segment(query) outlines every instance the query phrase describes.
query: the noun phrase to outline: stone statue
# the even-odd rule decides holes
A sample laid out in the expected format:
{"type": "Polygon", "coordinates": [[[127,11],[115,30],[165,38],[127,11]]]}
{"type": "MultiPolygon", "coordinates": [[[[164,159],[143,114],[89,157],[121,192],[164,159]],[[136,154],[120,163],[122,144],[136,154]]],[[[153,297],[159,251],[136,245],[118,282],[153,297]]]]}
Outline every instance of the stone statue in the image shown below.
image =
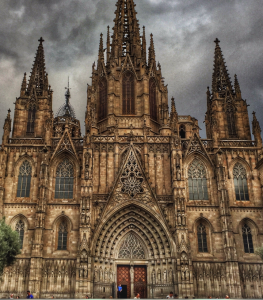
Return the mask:
{"type": "Polygon", "coordinates": [[[155,269],[153,269],[152,274],[152,281],[154,285],[156,282],[156,278],[155,269]]]}
{"type": "Polygon", "coordinates": [[[167,278],[167,270],[165,269],[163,273],[164,284],[165,282],[166,284],[167,278]]]}

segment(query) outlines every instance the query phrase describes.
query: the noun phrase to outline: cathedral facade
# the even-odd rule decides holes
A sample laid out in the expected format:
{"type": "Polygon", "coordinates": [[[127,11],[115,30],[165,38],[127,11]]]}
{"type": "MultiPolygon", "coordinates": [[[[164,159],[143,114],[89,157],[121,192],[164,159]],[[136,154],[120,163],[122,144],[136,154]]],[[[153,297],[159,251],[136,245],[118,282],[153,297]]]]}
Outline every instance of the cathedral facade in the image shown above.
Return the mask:
{"type": "Polygon", "coordinates": [[[140,293],[141,298],[164,298],[171,290],[181,297],[224,297],[228,294],[233,298],[263,298],[263,266],[259,256],[253,252],[263,243],[263,159],[261,129],[254,113],[250,128],[246,99],[242,98],[240,87],[236,76],[232,86],[218,39],[215,40],[214,70],[212,76],[212,88],[206,91],[207,110],[205,119],[207,138],[200,139],[198,121],[189,115],[178,115],[173,97],[170,111],[168,107],[168,89],[163,80],[161,66],[156,60],[153,35],[147,50],[145,30],[140,31],[133,0],[118,0],[112,33],[107,27],[106,50],[101,34],[97,64],[92,66],[92,83],[87,90],[87,104],[85,116],[85,132],[81,134],[80,124],[70,103],[70,89],[66,93],[66,101],[54,118],[52,107],[53,92],[49,84],[45,64],[43,42],[41,37],[28,83],[25,74],[22,83],[20,95],[16,100],[13,123],[9,111],[4,123],[4,130],[0,155],[0,217],[6,216],[6,222],[20,234],[21,252],[14,265],[4,270],[0,290],[0,297],[7,297],[10,292],[23,298],[28,288],[36,298],[83,298],[88,295],[94,298],[117,297],[117,285],[122,284],[122,297],[133,298],[135,293],[140,293]]]}

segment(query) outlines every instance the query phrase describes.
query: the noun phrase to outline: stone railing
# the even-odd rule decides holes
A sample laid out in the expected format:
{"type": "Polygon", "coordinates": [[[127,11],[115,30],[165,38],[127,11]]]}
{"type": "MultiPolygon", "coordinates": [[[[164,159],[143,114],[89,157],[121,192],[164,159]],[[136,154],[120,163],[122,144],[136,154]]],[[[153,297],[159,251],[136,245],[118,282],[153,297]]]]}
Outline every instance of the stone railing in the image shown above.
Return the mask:
{"type": "Polygon", "coordinates": [[[32,145],[37,146],[44,146],[44,140],[41,138],[10,138],[9,141],[9,145],[14,145],[19,146],[17,145],[28,146],[32,145]]]}
{"type": "Polygon", "coordinates": [[[240,147],[254,147],[256,146],[256,142],[251,140],[221,140],[219,144],[221,148],[222,147],[226,147],[224,148],[233,147],[235,148],[240,147]]]}

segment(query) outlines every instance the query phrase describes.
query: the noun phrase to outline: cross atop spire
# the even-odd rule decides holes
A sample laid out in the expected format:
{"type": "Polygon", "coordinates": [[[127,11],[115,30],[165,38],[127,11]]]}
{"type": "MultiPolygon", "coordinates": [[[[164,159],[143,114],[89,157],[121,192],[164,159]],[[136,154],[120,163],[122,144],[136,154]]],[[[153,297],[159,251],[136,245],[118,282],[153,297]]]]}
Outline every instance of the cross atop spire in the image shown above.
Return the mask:
{"type": "Polygon", "coordinates": [[[48,87],[46,70],[45,69],[45,63],[44,52],[43,43],[44,41],[42,37],[39,40],[39,44],[36,55],[34,63],[32,69],[27,90],[27,94],[29,95],[31,94],[34,87],[35,87],[37,95],[39,96],[43,96],[43,93],[46,87],[48,87]]]}
{"type": "Polygon", "coordinates": [[[217,37],[214,42],[216,43],[216,46],[219,46],[220,41],[217,37]]]}
{"type": "Polygon", "coordinates": [[[216,43],[214,59],[214,70],[212,78],[212,92],[214,93],[218,93],[219,97],[220,97],[224,98],[227,90],[229,90],[233,95],[233,90],[230,78],[223,56],[222,51],[219,45],[219,41],[216,37],[215,43],[216,43]]]}

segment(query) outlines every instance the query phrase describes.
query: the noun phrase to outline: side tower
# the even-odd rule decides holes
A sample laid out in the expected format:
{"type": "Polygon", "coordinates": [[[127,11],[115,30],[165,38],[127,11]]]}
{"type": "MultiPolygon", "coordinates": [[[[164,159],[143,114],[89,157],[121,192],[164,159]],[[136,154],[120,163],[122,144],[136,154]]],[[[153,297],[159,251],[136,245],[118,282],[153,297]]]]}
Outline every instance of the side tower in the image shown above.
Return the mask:
{"type": "Polygon", "coordinates": [[[14,123],[12,137],[15,138],[33,138],[31,137],[44,138],[44,133],[45,121],[52,116],[52,91],[48,82],[48,74],[46,73],[43,43],[44,41],[41,36],[39,40],[39,44],[28,83],[26,81],[26,72],[24,75],[21,88],[20,97],[16,99],[15,106],[14,123]]]}

